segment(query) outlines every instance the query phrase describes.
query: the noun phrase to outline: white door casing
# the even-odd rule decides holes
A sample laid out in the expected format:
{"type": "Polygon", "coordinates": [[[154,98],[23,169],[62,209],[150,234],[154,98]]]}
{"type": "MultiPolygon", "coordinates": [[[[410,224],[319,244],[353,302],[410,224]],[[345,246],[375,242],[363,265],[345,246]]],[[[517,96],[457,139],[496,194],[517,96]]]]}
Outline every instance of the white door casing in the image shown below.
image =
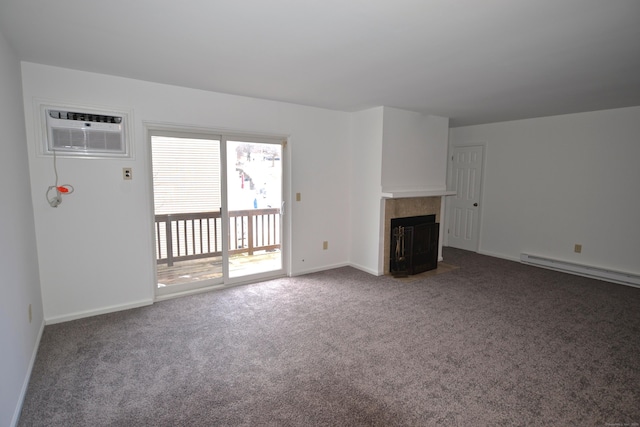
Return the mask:
{"type": "Polygon", "coordinates": [[[451,160],[450,188],[456,191],[456,195],[449,198],[448,230],[448,245],[454,247],[477,252],[479,247],[479,220],[484,150],[484,146],[454,146],[452,151],[451,160]]]}

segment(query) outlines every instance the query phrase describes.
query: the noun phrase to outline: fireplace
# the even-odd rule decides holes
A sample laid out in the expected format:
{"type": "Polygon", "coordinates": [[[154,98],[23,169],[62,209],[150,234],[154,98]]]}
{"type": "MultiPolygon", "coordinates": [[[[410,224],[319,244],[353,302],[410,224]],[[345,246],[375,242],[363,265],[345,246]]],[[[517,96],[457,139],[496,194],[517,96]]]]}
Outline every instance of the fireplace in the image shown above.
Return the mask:
{"type": "MultiPolygon", "coordinates": [[[[380,260],[383,265],[383,274],[391,274],[390,263],[392,251],[390,251],[392,244],[392,235],[391,220],[398,218],[435,215],[435,223],[442,223],[444,203],[444,198],[442,194],[432,195],[404,197],[396,197],[396,195],[388,194],[392,197],[385,197],[383,205],[383,225],[381,231],[381,235],[382,243],[380,247],[380,260]]],[[[442,261],[441,255],[442,239],[442,228],[438,226],[436,239],[438,239],[437,260],[442,261]]]]}
{"type": "Polygon", "coordinates": [[[436,214],[407,217],[392,218],[391,223],[389,240],[391,244],[389,250],[389,272],[396,277],[402,277],[417,274],[437,268],[438,254],[439,225],[436,221],[436,214]]]}

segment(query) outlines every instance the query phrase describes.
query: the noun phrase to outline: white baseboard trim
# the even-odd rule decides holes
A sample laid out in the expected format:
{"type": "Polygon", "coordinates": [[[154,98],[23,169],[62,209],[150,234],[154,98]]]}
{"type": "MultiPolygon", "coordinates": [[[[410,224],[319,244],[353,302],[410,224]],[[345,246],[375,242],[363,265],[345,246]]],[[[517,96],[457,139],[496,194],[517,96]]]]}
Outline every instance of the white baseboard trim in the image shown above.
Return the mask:
{"type": "Polygon", "coordinates": [[[40,327],[30,360],[23,384],[10,426],[14,427],[17,426],[22,409],[24,401],[28,388],[32,372],[36,359],[45,325],[44,319],[41,323],[40,327]]]}
{"type": "Polygon", "coordinates": [[[499,253],[489,252],[490,251],[479,250],[477,253],[479,254],[493,257],[507,260],[516,262],[520,262],[520,258],[507,255],[499,253]]]}
{"type": "Polygon", "coordinates": [[[521,262],[530,265],[554,270],[577,275],[634,287],[640,287],[640,275],[626,272],[622,272],[599,267],[591,266],[555,259],[545,257],[537,255],[522,253],[520,257],[521,262]]]}
{"type": "Polygon", "coordinates": [[[45,323],[48,325],[89,317],[115,312],[136,308],[153,304],[153,299],[149,299],[147,300],[143,300],[127,304],[111,306],[106,307],[94,310],[89,310],[70,314],[51,317],[45,319],[45,323]]]}
{"type": "Polygon", "coordinates": [[[339,264],[328,265],[312,269],[298,271],[291,274],[292,277],[304,275],[319,272],[337,268],[339,268],[347,266],[351,266],[351,264],[349,263],[337,263],[339,264]]]}
{"type": "Polygon", "coordinates": [[[376,270],[371,269],[367,267],[362,266],[356,263],[350,263],[348,265],[354,268],[372,275],[377,276],[381,276],[385,274],[379,272],[376,270]]]}

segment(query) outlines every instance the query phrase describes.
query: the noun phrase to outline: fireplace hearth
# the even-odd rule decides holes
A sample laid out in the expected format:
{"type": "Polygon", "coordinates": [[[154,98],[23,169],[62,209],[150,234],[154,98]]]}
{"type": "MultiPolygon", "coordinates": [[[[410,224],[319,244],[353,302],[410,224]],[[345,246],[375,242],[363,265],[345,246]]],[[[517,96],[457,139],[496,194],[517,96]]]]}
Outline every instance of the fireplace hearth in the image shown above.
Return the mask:
{"type": "Polygon", "coordinates": [[[437,268],[438,252],[439,225],[436,221],[436,214],[396,218],[391,219],[391,223],[389,271],[394,277],[404,277],[428,271],[437,268]]]}

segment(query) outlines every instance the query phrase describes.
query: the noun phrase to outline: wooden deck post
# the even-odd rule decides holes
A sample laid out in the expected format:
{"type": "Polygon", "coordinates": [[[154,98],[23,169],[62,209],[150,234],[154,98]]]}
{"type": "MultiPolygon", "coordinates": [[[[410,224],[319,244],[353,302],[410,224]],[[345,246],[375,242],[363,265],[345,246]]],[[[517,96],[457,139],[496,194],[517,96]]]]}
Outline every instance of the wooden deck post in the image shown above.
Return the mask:
{"type": "Polygon", "coordinates": [[[254,246],[253,225],[253,214],[249,213],[247,216],[248,224],[248,238],[247,236],[248,242],[248,255],[253,255],[254,250],[254,246]]]}
{"type": "Polygon", "coordinates": [[[167,215],[166,225],[165,230],[166,239],[167,257],[167,263],[168,267],[173,266],[173,257],[172,238],[171,215],[167,215]]]}

